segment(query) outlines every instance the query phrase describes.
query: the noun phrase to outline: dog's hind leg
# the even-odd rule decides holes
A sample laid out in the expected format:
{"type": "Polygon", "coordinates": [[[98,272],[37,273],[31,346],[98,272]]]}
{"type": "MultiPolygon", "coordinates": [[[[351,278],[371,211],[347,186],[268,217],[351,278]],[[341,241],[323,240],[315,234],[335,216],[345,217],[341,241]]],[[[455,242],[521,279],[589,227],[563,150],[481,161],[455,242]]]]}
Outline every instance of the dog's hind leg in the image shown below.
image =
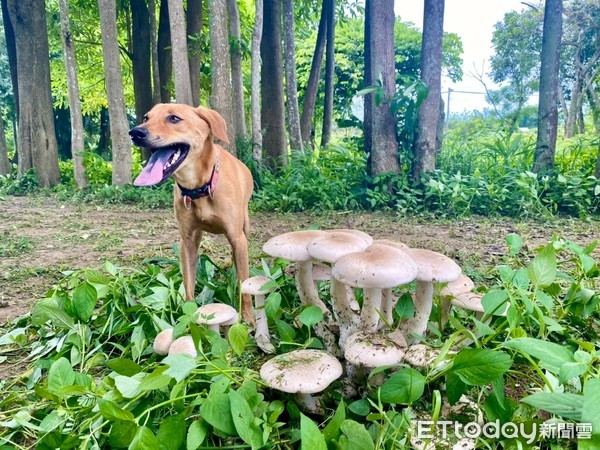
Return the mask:
{"type": "Polygon", "coordinates": [[[181,236],[180,241],[180,252],[181,268],[186,296],[186,300],[193,301],[195,297],[196,272],[199,252],[199,247],[202,237],[202,231],[199,229],[188,232],[180,231],[181,236]]]}
{"type": "MultiPolygon", "coordinates": [[[[233,250],[233,256],[238,280],[239,284],[249,277],[249,266],[248,245],[246,236],[244,232],[239,232],[234,236],[227,234],[226,236],[233,250]]],[[[242,297],[242,315],[245,321],[251,325],[255,325],[251,296],[245,293],[242,297]]]]}

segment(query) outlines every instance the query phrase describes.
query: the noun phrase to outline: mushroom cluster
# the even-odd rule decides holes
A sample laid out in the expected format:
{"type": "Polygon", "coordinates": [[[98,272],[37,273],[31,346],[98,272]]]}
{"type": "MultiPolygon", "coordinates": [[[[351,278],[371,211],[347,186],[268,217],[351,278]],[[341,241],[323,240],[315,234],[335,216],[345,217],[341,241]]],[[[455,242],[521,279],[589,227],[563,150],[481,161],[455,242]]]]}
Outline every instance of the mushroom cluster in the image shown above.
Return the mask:
{"type": "MultiPolygon", "coordinates": [[[[367,234],[357,230],[338,229],[334,230],[312,230],[289,232],[272,238],[264,244],[263,251],[271,257],[286,259],[294,264],[296,284],[301,304],[315,306],[323,310],[324,320],[315,327],[315,333],[322,341],[327,353],[339,357],[343,355],[348,373],[371,368],[394,365],[403,361],[407,352],[414,361],[412,346],[418,346],[426,332],[432,308],[434,285],[449,285],[441,293],[445,296],[443,307],[446,318],[451,306],[465,307],[467,301],[474,298],[472,282],[461,276],[461,269],[453,260],[444,255],[428,250],[410,248],[402,243],[383,239],[375,241],[367,234]],[[412,295],[415,311],[414,317],[394,324],[393,310],[398,299],[393,294],[393,289],[416,282],[416,290],[412,295]],[[321,281],[329,282],[331,295],[329,301],[320,298],[316,283],[321,281]]],[[[256,333],[258,345],[266,351],[273,352],[264,311],[264,299],[257,295],[259,291],[242,290],[255,296],[257,327],[256,333]]],[[[256,280],[264,285],[269,280],[256,280]]]]}

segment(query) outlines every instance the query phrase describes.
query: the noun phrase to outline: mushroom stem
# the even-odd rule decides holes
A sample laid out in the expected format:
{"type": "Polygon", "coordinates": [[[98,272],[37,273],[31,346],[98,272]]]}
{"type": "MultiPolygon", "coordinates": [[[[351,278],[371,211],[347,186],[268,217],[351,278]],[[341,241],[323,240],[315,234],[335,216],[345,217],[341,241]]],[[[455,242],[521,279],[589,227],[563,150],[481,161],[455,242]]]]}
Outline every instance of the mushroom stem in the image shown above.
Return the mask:
{"type": "Polygon", "coordinates": [[[431,282],[417,280],[416,289],[416,293],[414,298],[415,314],[414,318],[407,320],[402,327],[402,331],[410,343],[417,340],[412,335],[416,335],[421,336],[425,334],[429,317],[431,313],[433,297],[433,283],[431,282]]]}
{"type": "Polygon", "coordinates": [[[260,348],[266,353],[275,353],[275,348],[270,341],[270,335],[267,318],[265,310],[265,295],[258,294],[254,296],[254,310],[256,326],[255,331],[255,340],[259,348],[260,348]]]}
{"type": "Polygon", "coordinates": [[[382,290],[379,288],[364,288],[364,301],[360,319],[361,319],[361,329],[366,333],[373,333],[377,330],[379,319],[379,311],[381,307],[382,299],[382,290]]]}
{"type": "Polygon", "coordinates": [[[311,394],[303,393],[295,393],[294,397],[300,408],[302,410],[309,413],[319,415],[324,415],[324,410],[319,401],[319,397],[311,394]]]}
{"type": "Polygon", "coordinates": [[[331,281],[331,296],[333,309],[335,318],[339,325],[340,334],[339,343],[342,350],[344,349],[347,338],[359,330],[360,324],[359,315],[352,309],[349,291],[352,292],[350,287],[334,278],[331,281]]]}
{"type": "Polygon", "coordinates": [[[391,288],[387,288],[382,290],[382,296],[381,311],[383,318],[379,327],[377,328],[382,328],[386,326],[391,326],[393,323],[393,312],[395,299],[394,299],[391,288]]]}

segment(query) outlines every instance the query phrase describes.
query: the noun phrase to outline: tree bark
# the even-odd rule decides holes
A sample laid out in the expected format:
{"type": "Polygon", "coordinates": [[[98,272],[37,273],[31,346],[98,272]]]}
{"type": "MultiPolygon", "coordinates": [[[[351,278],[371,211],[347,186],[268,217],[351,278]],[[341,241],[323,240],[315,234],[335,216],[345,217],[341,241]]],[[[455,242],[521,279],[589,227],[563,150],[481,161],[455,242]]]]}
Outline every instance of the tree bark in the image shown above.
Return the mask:
{"type": "MultiPolygon", "coordinates": [[[[386,0],[371,0],[369,4],[370,32],[370,79],[372,85],[377,80],[381,80],[385,98],[378,105],[372,98],[371,111],[371,164],[370,171],[373,177],[386,173],[400,173],[400,168],[398,158],[398,145],[396,133],[397,124],[395,116],[391,113],[389,101],[395,93],[395,64],[394,31],[395,18],[393,8],[393,3],[386,0]]],[[[435,108],[436,115],[439,109],[435,108]]]]}
{"type": "Polygon", "coordinates": [[[0,117],[0,175],[7,175],[12,172],[11,165],[10,161],[8,157],[8,150],[6,141],[4,125],[4,121],[3,117],[0,117]]]}
{"type": "Polygon", "coordinates": [[[105,84],[107,93],[112,149],[112,160],[113,166],[112,181],[113,185],[121,186],[132,182],[132,158],[130,142],[128,134],[128,121],[126,113],[122,81],[116,17],[116,7],[115,0],[98,0],[100,12],[100,21],[104,59],[105,84]]]}
{"type": "Polygon", "coordinates": [[[187,38],[189,61],[190,79],[192,94],[193,105],[196,106],[200,105],[200,78],[201,60],[202,58],[200,41],[201,37],[203,17],[203,4],[202,0],[187,0],[187,38]]]}
{"type": "MultiPolygon", "coordinates": [[[[374,176],[371,170],[372,166],[372,120],[373,94],[366,94],[363,99],[363,112],[364,110],[363,125],[364,151],[367,158],[367,169],[370,176],[374,176]]],[[[370,44],[371,38],[371,0],[365,0],[365,12],[364,35],[364,78],[365,88],[372,86],[373,82],[371,76],[371,48],[370,44]]]]}
{"type": "Polygon", "coordinates": [[[415,148],[415,156],[413,168],[413,179],[418,180],[421,174],[435,169],[436,145],[436,133],[439,116],[439,106],[441,99],[441,74],[444,4],[444,0],[425,0],[424,13],[421,70],[421,78],[428,88],[428,95],[420,106],[418,116],[418,127],[415,148]]]}
{"type": "Polygon", "coordinates": [[[6,44],[6,48],[9,64],[13,94],[15,106],[15,114],[18,121],[18,106],[19,102],[18,93],[17,57],[16,52],[16,42],[13,27],[9,16],[7,2],[9,0],[1,0],[1,7],[5,38],[6,44]]]}
{"type": "Polygon", "coordinates": [[[155,0],[148,0],[150,19],[150,40],[152,77],[152,103],[155,104],[160,103],[161,99],[160,94],[160,87],[161,83],[160,78],[159,60],[158,53],[157,31],[156,8],[156,4],[155,0]]]}
{"type": "Polygon", "coordinates": [[[285,63],[287,104],[290,142],[290,146],[293,151],[302,151],[302,142],[298,101],[298,93],[296,71],[296,64],[295,37],[294,24],[295,20],[293,0],[283,0],[284,21],[285,63]]]}
{"type": "Polygon", "coordinates": [[[327,32],[326,55],[325,88],[324,111],[323,124],[321,140],[321,147],[326,147],[330,141],[331,137],[333,122],[333,105],[334,87],[335,65],[335,0],[327,0],[328,5],[327,12],[327,32]]]}
{"type": "Polygon", "coordinates": [[[84,143],[84,130],[79,87],[77,75],[77,67],[75,50],[72,38],[69,17],[69,7],[68,0],[59,0],[61,33],[64,52],[64,58],[67,77],[67,84],[69,99],[69,105],[71,132],[71,153],[73,161],[75,185],[79,188],[85,188],[88,184],[83,161],[84,143]]]}
{"type": "Polygon", "coordinates": [[[317,35],[317,39],[313,55],[308,82],[306,88],[300,122],[302,140],[305,146],[310,147],[314,139],[312,134],[312,130],[319,81],[320,77],[327,32],[327,2],[323,0],[317,35]]]}
{"type": "Polygon", "coordinates": [[[235,144],[236,136],[235,124],[233,120],[231,72],[228,29],[227,18],[227,9],[225,0],[209,0],[209,15],[211,63],[211,86],[210,105],[222,115],[227,124],[227,135],[229,142],[227,148],[232,154],[236,155],[236,148],[235,144]]]}
{"type": "Polygon", "coordinates": [[[44,0],[9,0],[7,4],[9,16],[15,36],[18,85],[19,111],[18,143],[19,149],[19,175],[32,168],[35,169],[41,187],[50,187],[60,183],[60,174],[58,164],[58,149],[54,124],[49,61],[49,51],[44,0]]]}
{"type": "Polygon", "coordinates": [[[170,22],[168,4],[168,0],[161,0],[160,9],[157,45],[158,60],[160,84],[160,98],[162,103],[169,103],[171,100],[171,92],[170,85],[172,77],[173,67],[173,61],[171,43],[170,22]]]}
{"type": "Polygon", "coordinates": [[[261,115],[260,100],[261,92],[260,85],[261,63],[261,48],[263,24],[263,0],[255,0],[255,20],[252,39],[251,60],[251,105],[252,127],[252,152],[254,161],[260,161],[262,158],[262,138],[261,115]]]}
{"type": "Polygon", "coordinates": [[[266,163],[273,168],[287,165],[287,149],[285,127],[284,100],[281,35],[281,15],[280,0],[264,0],[264,10],[263,37],[261,45],[262,65],[261,77],[262,95],[262,114],[261,119],[264,132],[263,137],[266,163]]]}
{"type": "Polygon", "coordinates": [[[185,16],[183,5],[183,0],[168,0],[169,14],[169,19],[171,38],[171,44],[173,64],[173,70],[176,102],[193,106],[193,99],[192,95],[187,45],[185,16]]]}
{"type": "Polygon", "coordinates": [[[246,119],[244,97],[244,89],[242,63],[242,54],[241,47],[242,41],[240,15],[237,0],[227,0],[227,7],[229,18],[231,66],[233,118],[237,141],[246,139],[247,132],[246,127],[246,119]]]}
{"type": "Polygon", "coordinates": [[[560,58],[560,48],[562,33],[562,0],[546,0],[544,16],[539,95],[537,140],[533,166],[533,172],[538,173],[553,169],[555,156],[558,124],[558,93],[560,58]]]}

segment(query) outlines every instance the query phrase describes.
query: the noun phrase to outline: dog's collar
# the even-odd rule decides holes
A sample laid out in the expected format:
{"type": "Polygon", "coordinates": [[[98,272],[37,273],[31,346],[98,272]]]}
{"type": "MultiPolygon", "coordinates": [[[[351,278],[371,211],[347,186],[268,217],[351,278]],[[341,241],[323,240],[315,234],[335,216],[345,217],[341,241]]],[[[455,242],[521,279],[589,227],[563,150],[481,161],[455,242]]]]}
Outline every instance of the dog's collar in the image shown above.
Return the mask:
{"type": "Polygon", "coordinates": [[[189,209],[193,200],[203,197],[209,196],[213,198],[215,188],[217,183],[219,171],[219,159],[217,155],[217,160],[213,168],[209,181],[205,184],[197,188],[193,189],[188,189],[184,187],[177,183],[183,197],[185,208],[189,209]]]}

